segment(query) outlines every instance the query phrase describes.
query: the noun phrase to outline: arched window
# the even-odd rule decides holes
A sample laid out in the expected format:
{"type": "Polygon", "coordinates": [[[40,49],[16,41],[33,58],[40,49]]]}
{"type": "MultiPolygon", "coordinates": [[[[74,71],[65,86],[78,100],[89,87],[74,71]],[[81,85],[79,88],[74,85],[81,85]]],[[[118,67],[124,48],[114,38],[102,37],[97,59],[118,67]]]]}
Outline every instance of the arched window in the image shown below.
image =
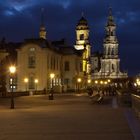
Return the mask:
{"type": "Polygon", "coordinates": [[[114,64],[112,64],[112,72],[114,72],[115,71],[114,64]]]}
{"type": "Polygon", "coordinates": [[[112,48],[111,56],[112,55],[114,55],[114,48],[112,48]]]}
{"type": "Polygon", "coordinates": [[[84,40],[84,34],[80,34],[80,40],[84,40]]]}
{"type": "Polygon", "coordinates": [[[36,64],[36,59],[35,52],[35,48],[33,47],[29,49],[28,60],[28,67],[31,68],[35,68],[36,64]]]}
{"type": "Polygon", "coordinates": [[[36,63],[36,59],[34,55],[29,55],[28,60],[28,64],[29,68],[35,68],[36,63]]]}
{"type": "Polygon", "coordinates": [[[108,55],[110,55],[110,47],[108,47],[108,55]]]}

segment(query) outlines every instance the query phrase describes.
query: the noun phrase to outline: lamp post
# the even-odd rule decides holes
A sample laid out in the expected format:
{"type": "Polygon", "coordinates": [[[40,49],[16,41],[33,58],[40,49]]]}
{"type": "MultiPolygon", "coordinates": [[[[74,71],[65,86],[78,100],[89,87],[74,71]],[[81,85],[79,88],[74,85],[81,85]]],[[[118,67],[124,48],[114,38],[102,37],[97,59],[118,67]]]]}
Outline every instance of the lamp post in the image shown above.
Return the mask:
{"type": "Polygon", "coordinates": [[[55,76],[55,74],[53,73],[50,74],[51,85],[51,89],[53,89],[53,80],[55,76]]]}
{"type": "Polygon", "coordinates": [[[82,80],[80,79],[82,78],[78,78],[77,80],[78,86],[78,91],[80,94],[80,84],[82,80]]]}
{"type": "Polygon", "coordinates": [[[37,89],[38,79],[35,79],[34,83],[35,81],[35,90],[37,93],[37,89]]]}
{"type": "Polygon", "coordinates": [[[91,84],[91,80],[89,78],[87,81],[88,84],[91,84]]]}
{"type": "Polygon", "coordinates": [[[95,80],[94,83],[95,84],[94,87],[95,88],[97,93],[99,92],[99,89],[98,80],[95,80]]]}
{"type": "Polygon", "coordinates": [[[27,90],[28,78],[25,78],[24,80],[25,84],[25,89],[27,93],[27,90]]]}
{"type": "Polygon", "coordinates": [[[49,100],[53,100],[54,99],[53,92],[53,80],[55,76],[54,72],[53,74],[52,72],[50,75],[51,84],[51,88],[49,96],[49,100]]]}
{"type": "Polygon", "coordinates": [[[10,79],[11,84],[10,82],[11,94],[11,109],[14,109],[14,98],[13,87],[14,81],[13,83],[16,70],[16,67],[14,66],[10,66],[9,68],[10,76],[11,81],[10,79]]]}

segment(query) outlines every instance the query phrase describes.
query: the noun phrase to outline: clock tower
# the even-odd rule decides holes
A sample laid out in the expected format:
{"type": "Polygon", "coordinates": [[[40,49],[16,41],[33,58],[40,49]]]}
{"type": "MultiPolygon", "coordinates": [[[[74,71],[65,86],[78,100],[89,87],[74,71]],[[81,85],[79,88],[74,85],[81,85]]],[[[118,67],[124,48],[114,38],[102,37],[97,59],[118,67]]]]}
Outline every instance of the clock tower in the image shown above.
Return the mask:
{"type": "Polygon", "coordinates": [[[82,16],[78,22],[77,26],[76,27],[76,44],[74,46],[76,50],[81,51],[82,51],[82,71],[86,74],[90,74],[90,61],[91,51],[91,47],[89,41],[89,29],[87,21],[84,17],[82,13],[82,16]]]}

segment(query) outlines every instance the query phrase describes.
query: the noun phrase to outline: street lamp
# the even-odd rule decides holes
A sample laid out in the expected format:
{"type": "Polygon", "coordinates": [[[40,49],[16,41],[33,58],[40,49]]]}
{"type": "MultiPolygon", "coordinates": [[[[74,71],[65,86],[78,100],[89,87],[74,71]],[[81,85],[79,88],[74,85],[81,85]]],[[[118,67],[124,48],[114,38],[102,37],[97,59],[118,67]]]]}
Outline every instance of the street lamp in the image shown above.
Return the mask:
{"type": "Polygon", "coordinates": [[[14,95],[13,90],[14,78],[16,70],[16,67],[14,66],[10,66],[9,68],[10,76],[10,80],[11,84],[10,82],[11,94],[11,109],[14,109],[14,95]]]}
{"type": "Polygon", "coordinates": [[[89,78],[87,82],[88,82],[89,85],[91,82],[91,80],[89,78]]]}
{"type": "Polygon", "coordinates": [[[38,79],[35,79],[34,83],[35,81],[35,91],[37,91],[37,89],[38,79]]]}
{"type": "Polygon", "coordinates": [[[95,84],[98,84],[98,81],[96,79],[95,84]]]}
{"type": "Polygon", "coordinates": [[[109,79],[106,81],[109,83],[112,81],[109,79]]]}
{"type": "Polygon", "coordinates": [[[51,84],[51,88],[49,96],[49,100],[53,100],[54,99],[53,92],[53,80],[55,76],[55,74],[53,73],[50,74],[50,78],[51,82],[50,80],[51,84]]]}
{"type": "Polygon", "coordinates": [[[80,84],[82,80],[83,79],[79,78],[77,79],[78,87],[78,92],[80,92],[80,84]]]}
{"type": "Polygon", "coordinates": [[[53,73],[50,74],[51,84],[51,88],[53,88],[53,79],[55,76],[55,74],[53,73]]]}
{"type": "Polygon", "coordinates": [[[24,79],[26,92],[27,92],[27,88],[28,78],[26,78],[24,79]]]}

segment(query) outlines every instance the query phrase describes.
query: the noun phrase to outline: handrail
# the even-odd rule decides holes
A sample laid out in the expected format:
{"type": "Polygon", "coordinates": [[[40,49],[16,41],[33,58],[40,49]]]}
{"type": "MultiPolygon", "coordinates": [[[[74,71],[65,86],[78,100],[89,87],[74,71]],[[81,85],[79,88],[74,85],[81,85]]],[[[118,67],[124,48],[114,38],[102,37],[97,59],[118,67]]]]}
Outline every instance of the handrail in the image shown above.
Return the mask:
{"type": "Polygon", "coordinates": [[[133,94],[131,95],[140,99],[140,96],[138,95],[133,94]]]}
{"type": "Polygon", "coordinates": [[[137,116],[140,118],[140,96],[138,95],[132,94],[132,106],[137,116]]]}

